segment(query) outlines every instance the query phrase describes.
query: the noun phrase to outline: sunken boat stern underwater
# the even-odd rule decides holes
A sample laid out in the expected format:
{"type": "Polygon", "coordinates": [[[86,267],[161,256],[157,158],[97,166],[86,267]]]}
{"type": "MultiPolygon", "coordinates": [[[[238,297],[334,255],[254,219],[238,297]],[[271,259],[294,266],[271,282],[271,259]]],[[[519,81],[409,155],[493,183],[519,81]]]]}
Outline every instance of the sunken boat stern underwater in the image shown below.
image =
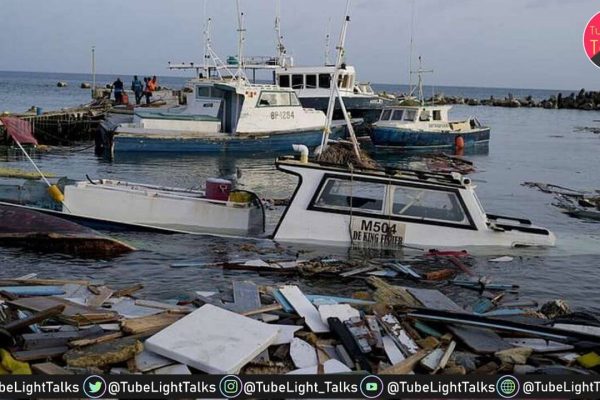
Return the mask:
{"type": "Polygon", "coordinates": [[[303,242],[345,246],[397,249],[407,246],[442,246],[446,247],[489,246],[515,247],[520,246],[554,246],[555,235],[546,229],[533,226],[529,220],[486,214],[474,191],[475,187],[469,179],[457,173],[444,174],[407,170],[394,170],[390,173],[382,170],[353,169],[314,162],[303,163],[290,157],[277,159],[277,169],[298,176],[299,182],[291,202],[274,233],[274,240],[285,242],[303,242]]]}

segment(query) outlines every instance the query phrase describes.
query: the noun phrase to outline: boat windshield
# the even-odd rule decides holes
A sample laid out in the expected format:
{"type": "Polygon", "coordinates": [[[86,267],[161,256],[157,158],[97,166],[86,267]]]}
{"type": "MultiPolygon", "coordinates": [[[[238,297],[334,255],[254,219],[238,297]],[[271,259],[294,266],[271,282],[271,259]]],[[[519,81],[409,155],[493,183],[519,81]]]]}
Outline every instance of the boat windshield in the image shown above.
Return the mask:
{"type": "Polygon", "coordinates": [[[385,121],[389,120],[390,116],[392,112],[392,110],[387,109],[383,111],[381,115],[380,120],[385,121]]]}
{"type": "Polygon", "coordinates": [[[416,110],[406,110],[406,111],[404,114],[404,120],[407,121],[415,121],[416,117],[416,110]]]}
{"type": "Polygon", "coordinates": [[[318,207],[342,210],[348,210],[353,209],[367,212],[378,213],[382,213],[384,201],[386,185],[372,182],[353,181],[342,179],[328,178],[314,205],[318,207]]]}
{"type": "Polygon", "coordinates": [[[400,110],[395,110],[392,117],[392,120],[399,121],[401,121],[403,116],[404,110],[398,109],[400,110]]]}
{"type": "Polygon", "coordinates": [[[465,213],[456,193],[452,192],[409,187],[393,186],[393,194],[392,215],[417,218],[431,220],[455,222],[467,225],[468,223],[465,213]]]}
{"type": "Polygon", "coordinates": [[[257,104],[259,108],[260,107],[268,107],[291,106],[299,106],[300,103],[295,92],[281,91],[262,91],[257,104]]]}

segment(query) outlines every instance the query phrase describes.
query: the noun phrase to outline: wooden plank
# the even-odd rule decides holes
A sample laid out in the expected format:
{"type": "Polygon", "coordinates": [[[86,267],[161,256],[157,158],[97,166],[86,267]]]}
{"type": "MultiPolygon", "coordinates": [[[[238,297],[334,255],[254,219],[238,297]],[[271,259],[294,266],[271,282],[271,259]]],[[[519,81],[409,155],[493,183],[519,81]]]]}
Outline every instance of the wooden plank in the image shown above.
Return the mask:
{"type": "Polygon", "coordinates": [[[124,334],[121,332],[112,332],[97,337],[81,339],[70,341],[69,344],[72,347],[81,347],[88,346],[111,341],[121,338],[124,334]]]}
{"type": "Polygon", "coordinates": [[[65,306],[61,304],[44,309],[40,310],[25,318],[9,322],[2,327],[10,333],[15,333],[25,328],[60,314],[65,311],[65,306]]]}
{"type": "Polygon", "coordinates": [[[194,309],[188,306],[182,306],[150,300],[136,299],[134,304],[139,306],[158,309],[173,312],[188,313],[193,311],[194,309]]]}
{"type": "Polygon", "coordinates": [[[183,314],[169,313],[163,313],[144,317],[124,320],[121,324],[121,328],[125,333],[134,335],[137,334],[142,334],[148,332],[156,332],[174,323],[183,317],[183,314]]]}
{"type": "Polygon", "coordinates": [[[29,361],[42,360],[49,359],[61,356],[70,349],[66,346],[57,346],[59,347],[44,348],[42,349],[28,350],[13,352],[12,355],[16,360],[21,361],[29,361]]]}
{"type": "Polygon", "coordinates": [[[445,295],[439,291],[434,289],[428,289],[410,288],[406,287],[405,289],[421,303],[424,307],[437,310],[453,311],[458,312],[464,312],[465,310],[445,295]]]}
{"type": "Polygon", "coordinates": [[[360,274],[368,272],[374,270],[378,268],[377,266],[368,266],[359,268],[349,271],[338,274],[342,277],[349,277],[360,274]]]}
{"type": "Polygon", "coordinates": [[[7,302],[16,307],[34,311],[42,311],[57,306],[64,306],[64,310],[56,317],[66,322],[72,324],[90,324],[96,322],[106,322],[116,320],[117,314],[109,311],[99,310],[81,305],[65,299],[50,296],[48,297],[32,297],[19,299],[7,302]]]}
{"type": "Polygon", "coordinates": [[[115,291],[113,295],[115,297],[119,297],[130,296],[144,287],[143,284],[140,283],[124,288],[115,291]]]}
{"type": "Polygon", "coordinates": [[[241,315],[248,316],[253,316],[255,315],[269,312],[282,310],[282,306],[279,304],[271,304],[254,310],[250,310],[245,312],[240,313],[241,315]]]}
{"type": "Polygon", "coordinates": [[[98,293],[94,294],[94,295],[87,299],[87,306],[95,308],[99,307],[113,295],[114,291],[105,286],[96,287],[98,293]]]}
{"type": "Polygon", "coordinates": [[[74,340],[92,336],[102,334],[103,330],[98,326],[94,325],[91,329],[87,329],[71,331],[64,331],[41,333],[22,334],[22,338],[24,343],[23,346],[25,350],[29,350],[61,346],[66,346],[68,342],[74,340]]]}
{"type": "Polygon", "coordinates": [[[243,312],[260,308],[261,306],[260,298],[258,289],[257,285],[252,282],[244,281],[246,282],[233,281],[233,293],[235,309],[239,312],[243,312]]]}
{"type": "Polygon", "coordinates": [[[382,371],[379,371],[379,374],[384,375],[403,375],[411,373],[418,362],[429,354],[429,350],[421,350],[407,358],[399,363],[392,366],[382,371]]]}
{"type": "Polygon", "coordinates": [[[297,286],[284,286],[279,290],[282,294],[300,316],[304,318],[307,326],[315,333],[324,333],[329,332],[329,328],[321,319],[319,312],[305,296],[297,286]]]}
{"type": "Polygon", "coordinates": [[[372,368],[368,360],[359,347],[354,337],[344,323],[343,323],[337,318],[332,317],[327,320],[332,332],[337,336],[352,359],[359,365],[361,369],[371,372],[372,368]]]}
{"type": "Polygon", "coordinates": [[[71,375],[75,373],[58,365],[54,363],[50,362],[40,363],[30,365],[32,370],[35,374],[50,375],[71,375]]]}

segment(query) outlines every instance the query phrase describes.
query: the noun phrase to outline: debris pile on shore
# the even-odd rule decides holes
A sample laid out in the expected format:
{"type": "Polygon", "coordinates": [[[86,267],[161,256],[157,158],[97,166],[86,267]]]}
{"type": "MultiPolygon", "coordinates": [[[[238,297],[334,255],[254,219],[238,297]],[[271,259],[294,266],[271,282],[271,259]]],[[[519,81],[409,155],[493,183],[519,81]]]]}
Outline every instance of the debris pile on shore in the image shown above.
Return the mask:
{"type": "MultiPolygon", "coordinates": [[[[513,285],[493,284],[487,279],[476,277],[471,270],[466,252],[429,252],[409,265],[390,259],[372,259],[360,265],[337,260],[281,261],[248,260],[237,262],[260,272],[279,270],[297,271],[311,267],[315,275],[304,273],[304,279],[332,277],[367,285],[349,297],[309,294],[292,282],[275,287],[259,286],[250,281],[234,281],[232,293],[198,292],[188,301],[164,302],[141,299],[136,295],[143,285],[114,289],[96,281],[39,279],[34,275],[0,281],[3,317],[2,358],[14,366],[12,373],[69,374],[75,373],[148,374],[232,373],[255,374],[298,374],[368,372],[384,374],[424,373],[429,374],[552,373],[590,373],[600,365],[600,322],[593,316],[582,313],[572,313],[563,301],[553,301],[538,308],[537,303],[519,298],[513,285]],[[462,307],[436,288],[443,282],[454,288],[460,287],[479,297],[467,307],[462,307]],[[468,279],[452,278],[464,274],[468,279]]],[[[499,257],[489,262],[510,262],[511,257],[499,257]]]]}

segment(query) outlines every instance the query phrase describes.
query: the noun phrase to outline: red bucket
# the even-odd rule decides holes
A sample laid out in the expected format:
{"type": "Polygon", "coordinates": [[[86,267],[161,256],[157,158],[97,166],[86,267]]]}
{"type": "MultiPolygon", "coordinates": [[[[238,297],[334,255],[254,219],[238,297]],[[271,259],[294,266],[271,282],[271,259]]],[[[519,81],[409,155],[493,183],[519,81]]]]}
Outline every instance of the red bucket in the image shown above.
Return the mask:
{"type": "Polygon", "coordinates": [[[227,201],[232,188],[232,182],[227,180],[215,178],[209,178],[206,182],[206,198],[212,200],[216,200],[227,201]]]}

